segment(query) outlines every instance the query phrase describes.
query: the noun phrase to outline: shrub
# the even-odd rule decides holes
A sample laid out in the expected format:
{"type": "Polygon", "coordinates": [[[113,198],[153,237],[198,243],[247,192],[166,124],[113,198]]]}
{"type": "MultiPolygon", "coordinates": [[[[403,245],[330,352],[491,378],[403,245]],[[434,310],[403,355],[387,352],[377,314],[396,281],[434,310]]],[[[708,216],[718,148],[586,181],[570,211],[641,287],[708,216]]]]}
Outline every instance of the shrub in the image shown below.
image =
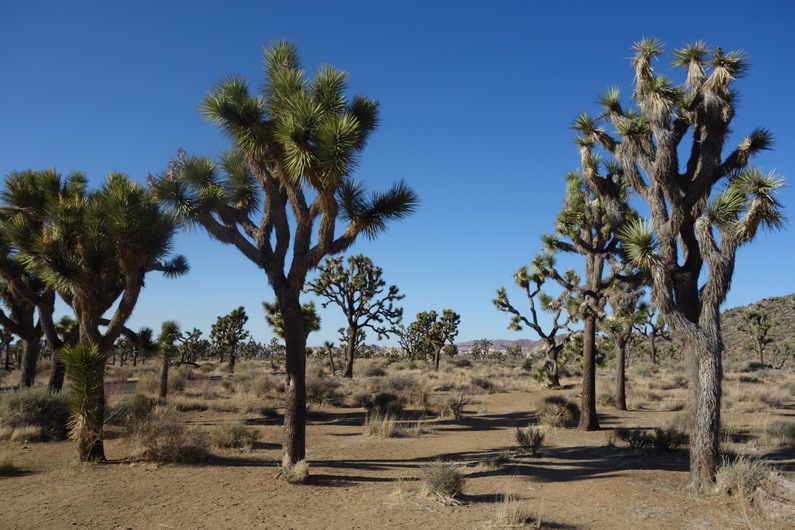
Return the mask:
{"type": "Polygon", "coordinates": [[[203,433],[194,427],[190,428],[180,422],[178,413],[174,407],[157,407],[148,414],[131,422],[130,427],[132,443],[137,447],[137,457],[143,460],[162,462],[193,462],[203,460],[207,455],[207,440],[203,433]]]}
{"type": "Polygon", "coordinates": [[[537,411],[539,422],[550,427],[562,427],[574,425],[577,423],[580,414],[579,407],[574,403],[570,402],[564,398],[559,396],[550,396],[541,401],[537,411]]]}
{"type": "Polygon", "coordinates": [[[373,412],[367,415],[364,425],[364,435],[385,438],[392,438],[401,435],[401,430],[398,424],[397,418],[393,415],[386,413],[373,412]]]}
{"type": "Polygon", "coordinates": [[[772,444],[780,446],[795,446],[795,422],[787,421],[775,421],[770,423],[765,430],[765,435],[772,444]]]}
{"type": "Polygon", "coordinates": [[[152,411],[157,403],[157,399],[141,394],[135,394],[129,399],[125,405],[125,415],[128,422],[134,422],[146,418],[152,411]]]}
{"type": "Polygon", "coordinates": [[[488,393],[492,393],[494,390],[494,384],[488,379],[480,377],[472,377],[470,381],[471,385],[487,392],[488,393]]]}
{"type": "Polygon", "coordinates": [[[467,396],[463,394],[458,394],[456,395],[447,395],[436,399],[429,403],[431,410],[441,418],[452,417],[457,420],[459,420],[463,417],[464,407],[470,402],[467,396]]]}
{"type": "Polygon", "coordinates": [[[672,425],[665,429],[657,428],[655,429],[654,442],[654,448],[657,453],[664,453],[673,451],[688,444],[688,435],[680,429],[673,425],[672,425]]]}
{"type": "Polygon", "coordinates": [[[362,375],[366,377],[382,377],[386,376],[386,370],[382,366],[375,364],[371,364],[365,366],[362,371],[362,375]]]}
{"type": "Polygon", "coordinates": [[[23,470],[15,464],[13,462],[10,458],[4,458],[0,463],[0,477],[6,477],[19,475],[23,473],[23,470]]]}
{"type": "Polygon", "coordinates": [[[528,452],[532,455],[535,455],[544,442],[545,435],[537,426],[529,426],[524,428],[517,428],[515,434],[515,439],[520,448],[528,452]]]}
{"type": "Polygon", "coordinates": [[[643,429],[631,428],[619,428],[615,430],[615,437],[619,440],[627,444],[629,448],[636,450],[646,449],[654,446],[654,437],[643,429]]]}
{"type": "Polygon", "coordinates": [[[372,396],[369,408],[378,413],[396,416],[402,413],[406,403],[405,397],[387,392],[380,392],[372,396]]]}
{"type": "Polygon", "coordinates": [[[354,406],[355,406],[367,409],[372,408],[373,398],[370,392],[364,391],[357,391],[351,396],[351,400],[354,406]]]}
{"type": "Polygon", "coordinates": [[[306,376],[306,398],[309,403],[322,404],[338,404],[342,397],[337,389],[341,386],[340,382],[330,377],[320,376],[315,374],[311,374],[306,376]]]}
{"type": "Polygon", "coordinates": [[[254,373],[250,371],[242,374],[236,374],[233,378],[234,387],[237,393],[251,394],[257,397],[261,397],[267,395],[275,393],[282,393],[286,390],[282,379],[272,375],[259,373],[254,373]]]}
{"type": "Polygon", "coordinates": [[[429,398],[429,392],[414,378],[408,375],[393,375],[381,380],[380,388],[382,391],[400,396],[406,404],[413,404],[422,406],[426,404],[429,398]]]}
{"type": "Polygon", "coordinates": [[[718,491],[728,495],[735,495],[746,497],[755,491],[755,490],[766,478],[770,470],[768,464],[756,458],[747,458],[742,456],[733,461],[724,460],[723,464],[716,474],[716,487],[718,491]]]}
{"type": "Polygon", "coordinates": [[[0,399],[0,426],[4,426],[14,430],[19,429],[27,429],[30,434],[30,426],[40,429],[40,436],[35,439],[48,440],[61,440],[67,437],[67,426],[70,419],[69,398],[66,393],[54,393],[43,387],[36,387],[31,389],[23,389],[17,392],[5,392],[0,399]]]}
{"type": "Polygon", "coordinates": [[[241,422],[232,422],[218,425],[211,429],[208,435],[210,445],[216,448],[223,449],[236,449],[250,451],[259,437],[259,433],[254,429],[245,425],[241,422]]]}
{"type": "Polygon", "coordinates": [[[613,394],[609,392],[600,392],[597,396],[597,404],[606,407],[615,407],[615,398],[613,394]]]}
{"type": "Polygon", "coordinates": [[[438,497],[447,503],[451,503],[456,496],[462,493],[465,481],[464,477],[455,465],[439,460],[433,462],[422,467],[422,477],[424,484],[426,493],[433,495],[438,497]]]}

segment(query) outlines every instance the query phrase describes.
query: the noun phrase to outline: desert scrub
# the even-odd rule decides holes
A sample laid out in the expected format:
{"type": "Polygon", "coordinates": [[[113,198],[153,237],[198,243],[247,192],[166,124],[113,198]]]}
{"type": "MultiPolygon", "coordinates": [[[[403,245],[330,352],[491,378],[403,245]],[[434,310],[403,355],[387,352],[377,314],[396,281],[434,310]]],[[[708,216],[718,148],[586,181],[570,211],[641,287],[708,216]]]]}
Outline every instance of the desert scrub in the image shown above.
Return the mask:
{"type": "Polygon", "coordinates": [[[381,391],[397,395],[402,397],[406,403],[420,406],[424,406],[427,402],[430,396],[430,391],[415,377],[401,374],[399,375],[391,375],[381,380],[379,385],[381,391]]]}
{"type": "Polygon", "coordinates": [[[371,437],[390,438],[399,436],[401,432],[396,416],[386,413],[372,412],[367,415],[364,424],[364,434],[371,437]]]}
{"type": "Polygon", "coordinates": [[[498,527],[505,528],[519,528],[532,525],[538,528],[542,528],[540,522],[530,508],[521,502],[513,495],[506,494],[502,496],[502,501],[498,504],[496,518],[495,522],[498,527]]]}
{"type": "Polygon", "coordinates": [[[7,477],[14,476],[22,474],[25,471],[18,466],[9,458],[4,458],[6,459],[0,460],[0,477],[7,477]]]}
{"type": "Polygon", "coordinates": [[[535,455],[542,445],[546,435],[536,426],[529,426],[524,428],[517,428],[514,434],[514,438],[519,448],[523,451],[535,455]]]}
{"type": "Polygon", "coordinates": [[[252,395],[258,397],[283,393],[285,390],[285,385],[282,379],[273,375],[248,371],[241,374],[235,374],[232,380],[234,387],[236,393],[252,395]]]}
{"type": "Polygon", "coordinates": [[[542,400],[538,405],[537,415],[539,423],[547,426],[556,428],[576,425],[579,418],[580,411],[577,405],[560,396],[551,396],[542,400]]]}
{"type": "Polygon", "coordinates": [[[275,475],[288,483],[293,484],[299,484],[305,482],[309,476],[309,466],[305,460],[302,460],[291,466],[279,465],[277,475],[275,475]]]}
{"type": "Polygon", "coordinates": [[[136,458],[148,461],[175,463],[187,463],[200,461],[206,458],[208,443],[205,433],[194,427],[189,427],[183,424],[180,420],[179,414],[174,407],[160,406],[155,408],[149,413],[130,422],[129,426],[132,443],[135,448],[136,458]]]}
{"type": "Polygon", "coordinates": [[[19,434],[15,436],[14,431],[25,431],[28,437],[27,441],[64,440],[67,435],[67,425],[70,417],[69,404],[69,397],[67,393],[54,393],[43,387],[36,387],[13,392],[4,392],[0,398],[0,427],[4,427],[3,431],[8,433],[8,439],[26,439],[19,434]],[[33,436],[33,428],[38,429],[38,434],[33,436]]]}
{"type": "Polygon", "coordinates": [[[217,425],[210,430],[208,434],[209,443],[213,447],[219,449],[236,449],[250,452],[254,445],[259,438],[259,432],[255,429],[247,426],[242,422],[238,421],[236,422],[226,423],[217,425]]]}
{"type": "Polygon", "coordinates": [[[717,473],[715,482],[717,491],[727,495],[735,495],[745,498],[754,492],[756,488],[762,484],[770,472],[770,469],[767,463],[757,458],[749,458],[741,456],[733,460],[724,460],[723,464],[719,469],[717,473]]]}
{"type": "MultiPolygon", "coordinates": [[[[148,372],[141,375],[136,386],[136,391],[149,394],[158,394],[160,387],[160,378],[159,374],[152,372],[148,372]]],[[[167,383],[168,389],[168,394],[171,395],[184,391],[187,383],[187,376],[184,371],[175,370],[170,371],[167,383]]]]}
{"type": "Polygon", "coordinates": [[[444,502],[448,504],[452,503],[456,495],[460,495],[463,491],[465,480],[464,476],[455,465],[441,460],[437,460],[422,467],[422,478],[425,490],[427,494],[438,497],[444,502]]]}
{"type": "Polygon", "coordinates": [[[771,445],[780,446],[786,446],[791,447],[795,446],[795,422],[789,421],[774,421],[767,426],[765,430],[765,438],[771,445]]]}
{"type": "Polygon", "coordinates": [[[339,404],[342,400],[342,396],[338,390],[341,385],[340,382],[332,377],[315,374],[308,374],[306,378],[306,398],[308,403],[321,404],[339,404]]]}
{"type": "Polygon", "coordinates": [[[450,395],[440,396],[430,401],[427,405],[429,411],[437,415],[442,419],[452,417],[457,420],[462,419],[464,412],[464,408],[469,402],[469,398],[464,394],[460,393],[455,395],[450,395]]]}

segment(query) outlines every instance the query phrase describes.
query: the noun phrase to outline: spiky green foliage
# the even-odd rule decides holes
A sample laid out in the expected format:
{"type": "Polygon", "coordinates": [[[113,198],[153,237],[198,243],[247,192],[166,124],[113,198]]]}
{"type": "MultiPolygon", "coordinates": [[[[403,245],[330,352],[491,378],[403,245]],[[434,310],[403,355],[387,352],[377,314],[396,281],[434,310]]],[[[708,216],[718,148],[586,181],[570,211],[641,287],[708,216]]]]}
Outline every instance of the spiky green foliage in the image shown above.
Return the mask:
{"type": "MultiPolygon", "coordinates": [[[[273,328],[275,336],[283,339],[285,334],[284,327],[284,321],[279,308],[278,301],[271,303],[263,300],[262,304],[266,322],[273,328]]],[[[301,308],[304,319],[304,329],[307,336],[313,332],[320,330],[321,317],[318,315],[314,301],[303,303],[301,308]]]]}
{"type": "Polygon", "coordinates": [[[691,483],[695,488],[712,483],[720,462],[719,443],[721,382],[720,378],[721,338],[716,316],[730,286],[737,249],[754,238],[759,229],[779,228],[785,219],[776,193],[783,181],[774,174],[766,175],[748,165],[751,157],[772,146],[772,135],[766,128],[755,129],[730,152],[723,152],[730,134],[737,96],[733,82],[747,73],[748,55],[741,51],[724,52],[720,47],[711,48],[701,40],[673,52],[673,65],[686,71],[684,83],[678,85],[656,69],[656,61],[665,51],[658,39],[643,39],[633,47],[634,90],[632,96],[637,109],[623,108],[612,96],[605,98],[612,110],[582,131],[599,151],[618,159],[624,176],[635,194],[648,205],[649,220],[630,223],[622,230],[623,249],[634,264],[646,270],[653,280],[653,302],[670,327],[684,341],[689,360],[691,408],[695,418],[691,456],[691,483]]]}
{"type": "Polygon", "coordinates": [[[96,344],[82,342],[76,345],[65,346],[57,354],[59,359],[66,367],[71,384],[70,389],[70,403],[71,419],[69,424],[71,437],[76,440],[80,461],[89,461],[104,460],[103,437],[103,427],[105,407],[104,394],[104,370],[106,359],[96,344]]]}
{"type": "Polygon", "coordinates": [[[372,238],[383,232],[389,222],[403,219],[417,209],[419,201],[415,192],[401,181],[385,192],[367,192],[363,184],[352,180],[352,173],[379,119],[378,102],[365,96],[348,94],[348,74],[334,67],[322,67],[311,77],[303,70],[296,46],[286,41],[277,41],[265,48],[263,56],[264,83],[261,91],[254,94],[246,81],[234,75],[212,88],[202,102],[201,112],[231,139],[233,145],[220,164],[211,159],[187,156],[183,151],[164,173],[148,181],[157,194],[184,222],[204,227],[213,238],[236,247],[244,256],[264,271],[274,292],[283,322],[289,381],[285,426],[286,470],[304,459],[304,430],[305,398],[304,387],[306,331],[300,297],[308,272],[318,266],[324,257],[346,251],[361,234],[372,238]]]}

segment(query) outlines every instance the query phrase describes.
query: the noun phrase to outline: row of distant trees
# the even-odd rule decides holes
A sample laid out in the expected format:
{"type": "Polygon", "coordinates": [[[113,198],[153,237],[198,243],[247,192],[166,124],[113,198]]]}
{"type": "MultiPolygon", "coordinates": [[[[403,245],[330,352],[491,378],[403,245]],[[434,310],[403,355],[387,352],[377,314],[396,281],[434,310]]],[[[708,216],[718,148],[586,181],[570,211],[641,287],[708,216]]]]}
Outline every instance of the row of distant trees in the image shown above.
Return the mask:
{"type": "MultiPolygon", "coordinates": [[[[347,73],[324,66],[310,79],[302,69],[296,47],[279,41],[264,50],[264,88],[253,94],[245,80],[233,75],[209,90],[200,111],[231,140],[231,148],[217,158],[189,155],[181,150],[164,171],[147,179],[148,189],[120,174],[110,174],[98,191],[88,190],[85,176],[75,173],[64,179],[54,171],[28,171],[8,175],[0,199],[0,273],[7,283],[7,320],[0,323],[24,340],[23,383],[31,382],[43,337],[56,356],[49,387],[60,389],[65,367],[78,397],[73,407],[80,460],[103,461],[104,365],[121,335],[140,341],[139,335],[125,328],[147,274],[158,271],[174,278],[188,271],[186,259],[170,255],[174,235],[181,226],[201,226],[213,240],[232,246],[261,270],[276,299],[263,307],[285,346],[286,386],[283,466],[292,466],[305,459],[306,373],[306,338],[319,323],[312,307],[300,302],[307,290],[342,308],[348,323],[340,338],[347,355],[343,373],[351,377],[354,358],[368,328],[382,337],[397,332],[401,346],[413,358],[431,358],[438,369],[441,354],[452,355],[460,317],[451,310],[421,312],[407,328],[400,327],[399,293],[394,286],[384,292],[379,270],[363,257],[349,258],[347,270],[339,256],[361,237],[374,238],[416,210],[420,198],[402,181],[383,192],[370,193],[350,176],[379,118],[377,102],[362,95],[347,96],[347,73]],[[52,315],[56,295],[74,310],[73,329],[57,331],[52,315]],[[307,282],[308,272],[320,267],[318,278],[307,282]]],[[[621,394],[626,347],[639,314],[658,315],[683,347],[688,368],[691,424],[691,484],[698,488],[713,482],[720,461],[721,339],[719,309],[729,291],[737,249],[752,240],[760,228],[778,228],[784,219],[776,195],[783,180],[749,166],[750,158],[773,145],[767,129],[756,129],[725,154],[736,98],[733,83],[747,71],[747,57],[741,52],[724,53],[699,41],[675,51],[673,65],[686,71],[684,83],[678,86],[654,69],[653,62],[665,53],[658,39],[645,39],[635,45],[633,107],[624,107],[618,87],[602,92],[597,116],[581,113],[574,122],[581,169],[566,175],[563,206],[530,266],[519,269],[514,279],[530,304],[529,315],[519,310],[501,288],[494,301],[497,308],[512,314],[511,328],[531,327],[547,344],[545,373],[556,384],[560,338],[575,320],[582,331],[576,335],[583,367],[580,429],[599,429],[594,385],[599,328],[615,342],[621,394]],[[556,265],[560,253],[580,258],[582,274],[556,265]],[[553,314],[551,329],[540,327],[536,306],[553,314]],[[650,303],[640,302],[644,291],[650,291],[650,303]],[[559,295],[546,294],[553,283],[559,295]]],[[[172,323],[165,323],[158,339],[166,368],[181,335],[172,323]]],[[[210,337],[223,343],[232,365],[239,346],[221,325],[210,337]]]]}

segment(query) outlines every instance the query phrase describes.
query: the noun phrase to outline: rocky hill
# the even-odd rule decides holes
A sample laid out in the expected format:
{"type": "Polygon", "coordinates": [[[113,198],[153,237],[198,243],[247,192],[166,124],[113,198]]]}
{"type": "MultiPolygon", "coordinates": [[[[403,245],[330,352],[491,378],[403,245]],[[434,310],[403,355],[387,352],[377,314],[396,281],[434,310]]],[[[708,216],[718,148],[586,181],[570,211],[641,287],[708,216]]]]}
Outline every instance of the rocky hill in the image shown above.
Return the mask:
{"type": "Polygon", "coordinates": [[[793,294],[786,296],[765,298],[747,306],[735,307],[723,312],[721,317],[722,333],[726,353],[729,358],[754,358],[755,354],[749,335],[745,332],[739,329],[743,321],[743,311],[753,306],[762,308],[768,316],[771,326],[768,335],[773,341],[766,351],[766,359],[772,359],[770,353],[773,346],[777,344],[781,346],[787,343],[795,347],[795,311],[792,307],[793,294]]]}

